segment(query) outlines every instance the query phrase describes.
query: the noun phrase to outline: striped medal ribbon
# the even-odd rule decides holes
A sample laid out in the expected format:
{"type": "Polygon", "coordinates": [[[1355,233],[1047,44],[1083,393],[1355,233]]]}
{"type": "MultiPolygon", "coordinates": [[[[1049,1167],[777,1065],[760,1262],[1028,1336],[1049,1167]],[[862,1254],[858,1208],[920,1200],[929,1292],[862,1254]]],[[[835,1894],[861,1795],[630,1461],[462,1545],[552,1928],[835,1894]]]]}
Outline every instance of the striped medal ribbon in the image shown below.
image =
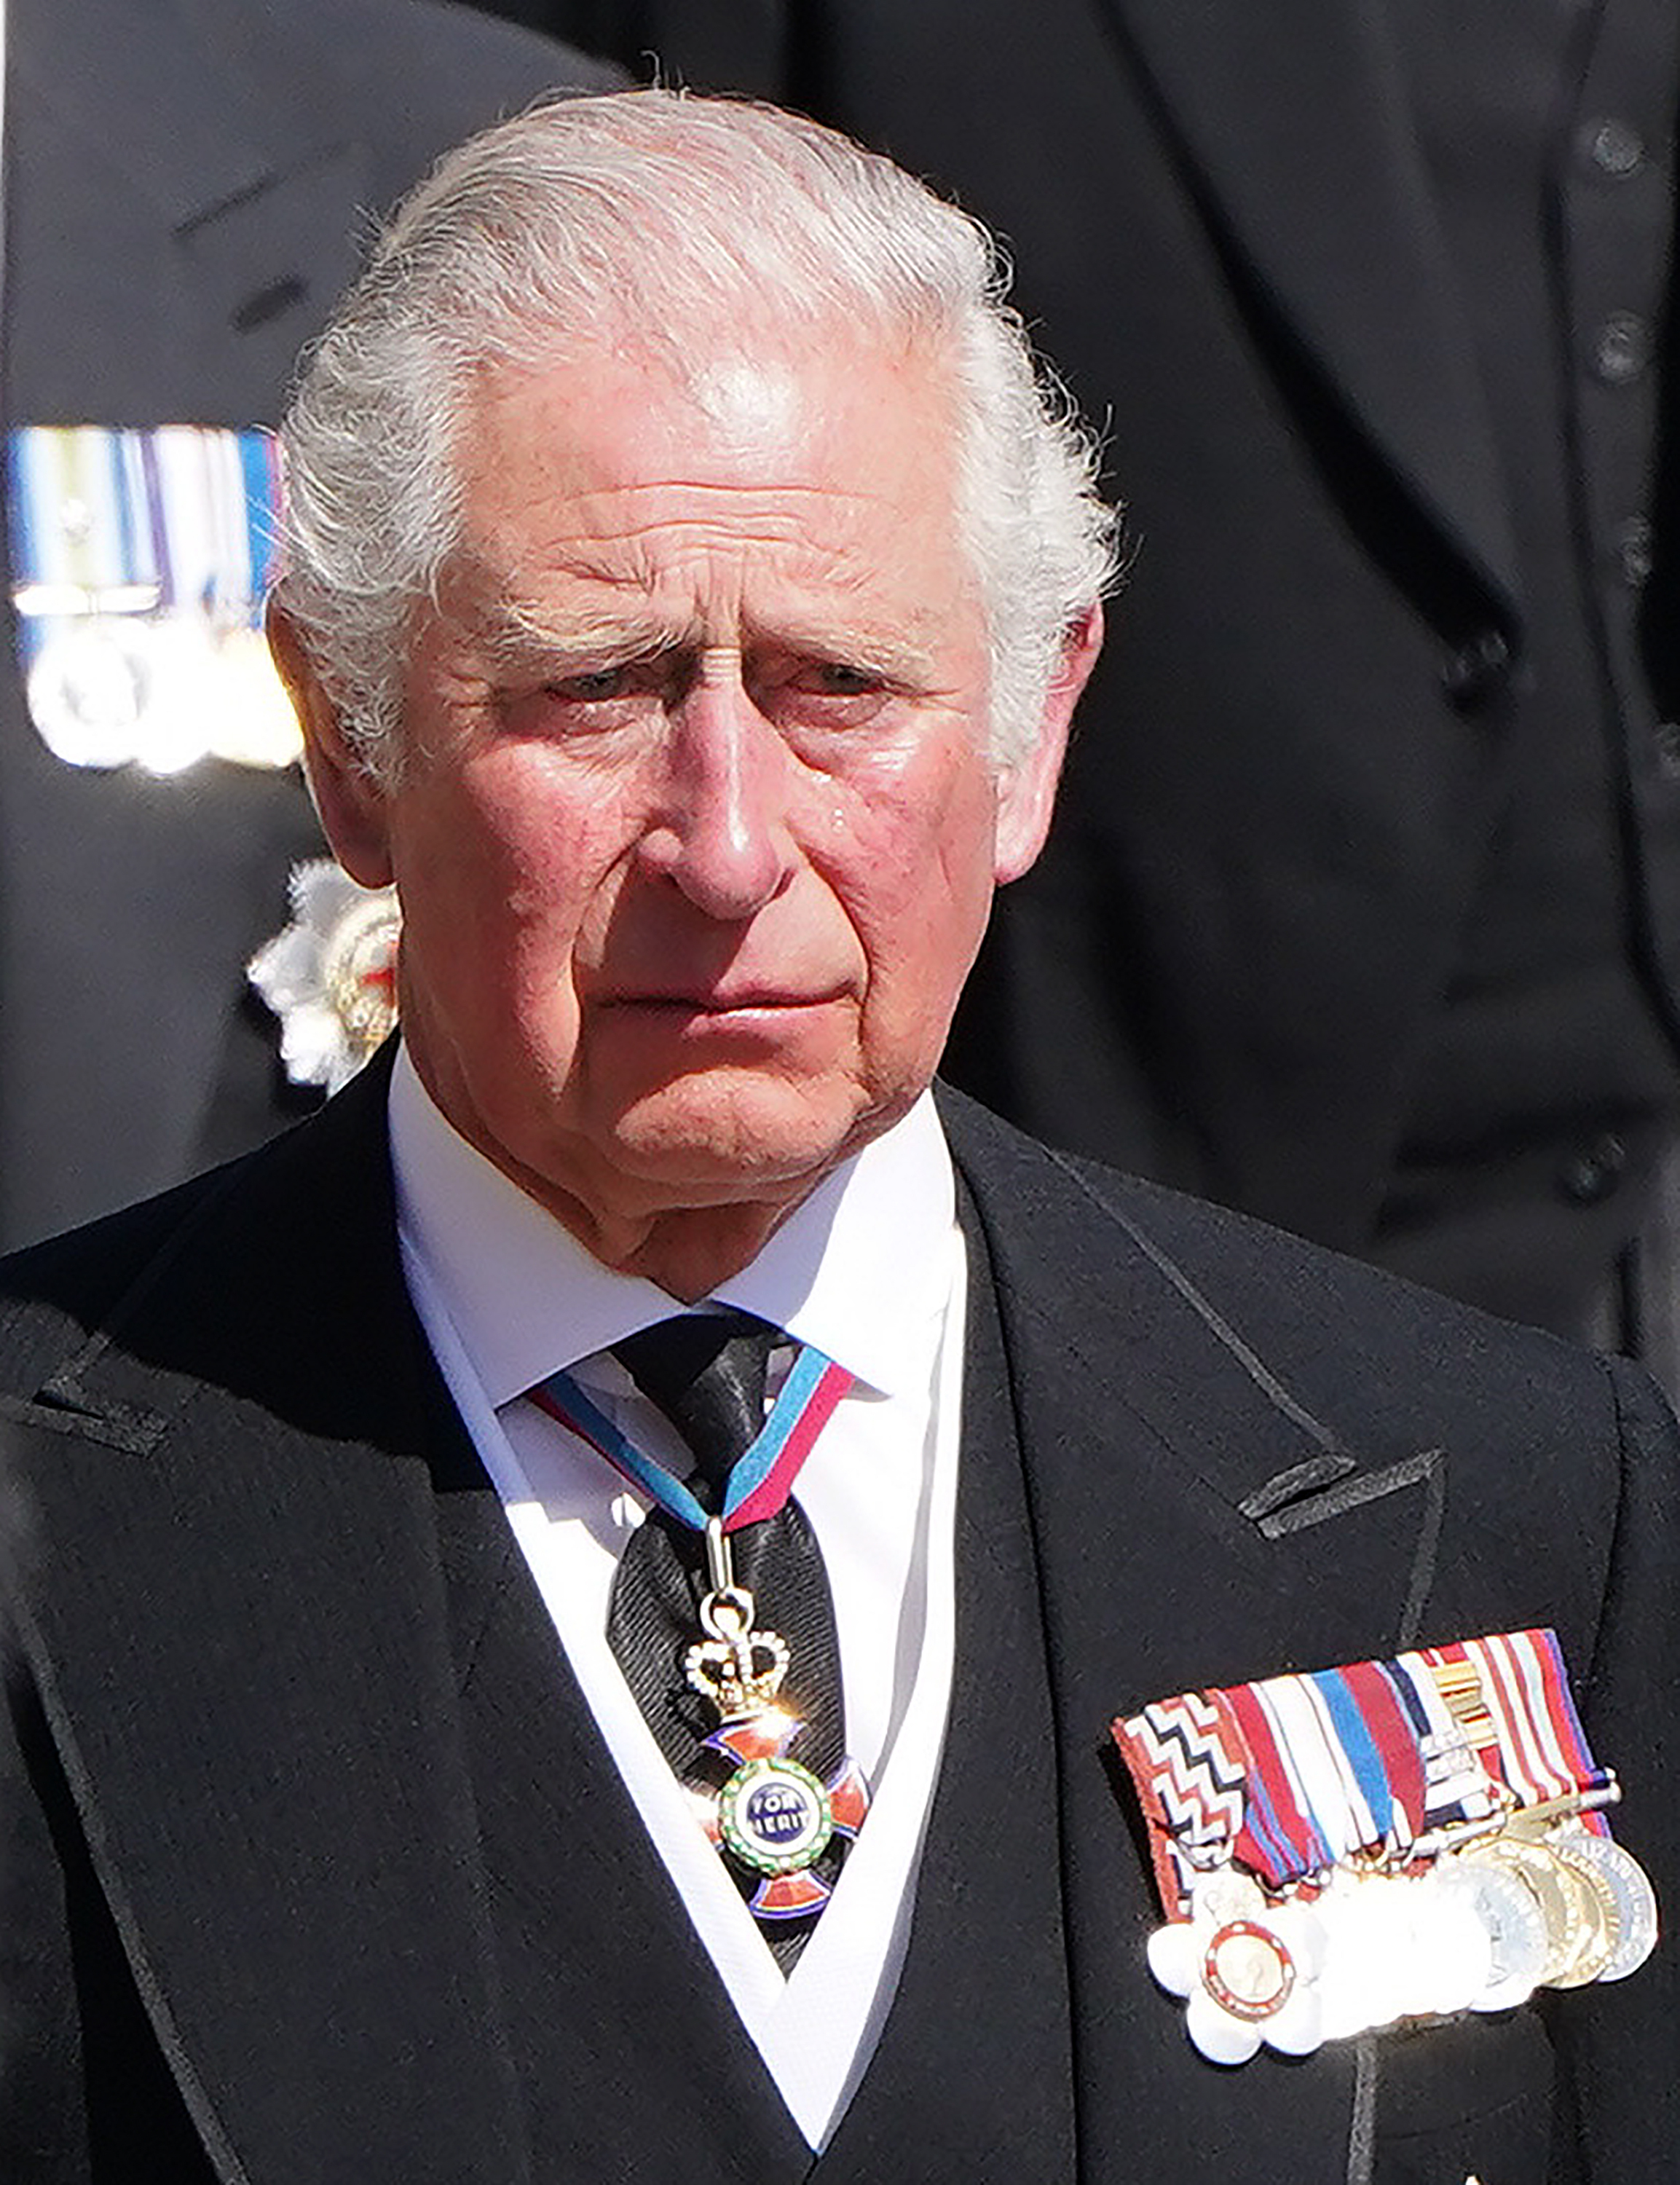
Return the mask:
{"type": "Polygon", "coordinates": [[[282,489],[278,445],[272,433],[186,425],[131,428],[72,425],[15,427],[7,434],[6,476],[12,595],[31,717],[47,746],[66,763],[104,770],[134,764],[156,774],[176,773],[207,755],[263,768],[288,766],[300,754],[299,729],[261,634],[264,601],[273,572],[282,489]]]}
{"type": "Polygon", "coordinates": [[[801,1345],[757,1437],[729,1470],[719,1513],[709,1513],[691,1490],[663,1465],[637,1447],[568,1372],[558,1372],[529,1392],[539,1406],[594,1449],[641,1493],[684,1527],[706,1535],[714,1525],[725,1535],[777,1514],[790,1497],[800,1469],[824,1425],[851,1384],[851,1374],[810,1344],[801,1345]]]}
{"type": "Polygon", "coordinates": [[[1167,1926],[1150,1940],[1150,1963],[1162,1985],[1186,1999],[1190,2037],[1214,2061],[1240,2064],[1265,2043],[1291,2054],[1400,2019],[1510,2007],[1535,1988],[1623,1977],[1644,1960],[1656,1936],[1655,1903],[1638,1864],[1611,1840],[1603,1809],[1620,1795],[1614,1774],[1592,1758],[1553,1631],[1503,1633],[1374,1661],[1180,1695],[1114,1721],[1113,1733],[1143,1808],[1167,1926]]]}
{"type": "Polygon", "coordinates": [[[778,1702],[791,1653],[779,1633],[756,1626],[753,1595],[735,1580],[729,1538],[744,1527],[772,1519],[787,1503],[802,1465],[854,1377],[814,1347],[805,1344],[798,1350],[756,1438],[730,1468],[717,1512],[709,1512],[688,1486],[633,1441],[568,1372],[558,1372],[528,1392],[537,1406],[590,1446],[646,1498],[706,1543],[709,1589],[698,1605],[700,1634],[684,1659],[686,1680],[717,1710],[718,1725],[702,1743],[733,1769],[706,1808],[705,1825],[714,1843],[758,1878],[749,1906],[761,1920],[777,1920],[809,1914],[827,1902],[834,1884],[812,1870],[834,1836],[855,1837],[868,1809],[868,1789],[861,1769],[846,1757],[826,1783],[787,1752],[803,1724],[778,1702]]]}

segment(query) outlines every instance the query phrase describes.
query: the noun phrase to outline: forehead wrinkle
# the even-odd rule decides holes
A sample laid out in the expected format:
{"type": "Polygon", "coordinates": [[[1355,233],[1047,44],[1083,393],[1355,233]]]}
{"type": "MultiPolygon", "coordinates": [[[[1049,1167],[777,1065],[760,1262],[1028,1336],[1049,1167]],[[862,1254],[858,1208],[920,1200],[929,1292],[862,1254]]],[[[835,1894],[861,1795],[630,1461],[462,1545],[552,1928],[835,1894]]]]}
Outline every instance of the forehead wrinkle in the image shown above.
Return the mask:
{"type": "Polygon", "coordinates": [[[573,489],[572,497],[583,503],[600,500],[637,500],[666,495],[726,505],[734,502],[784,498],[804,504],[813,500],[840,506],[876,507],[891,503],[892,495],[837,486],[832,483],[767,478],[734,482],[678,476],[638,481],[603,482],[573,489]]]}
{"type": "Polygon", "coordinates": [[[598,483],[570,489],[556,495],[555,517],[567,525],[567,532],[547,543],[556,557],[585,550],[589,543],[632,543],[653,536],[697,533],[726,545],[734,539],[775,545],[805,543],[814,528],[843,539],[884,509],[904,516],[893,495],[839,489],[827,484],[764,481],[728,484],[678,478],[634,483],[598,483]]]}
{"type": "MultiPolygon", "coordinates": [[[[873,667],[912,676],[928,672],[955,603],[929,599],[916,587],[880,589],[882,570],[859,539],[814,537],[804,521],[718,534],[706,517],[685,511],[608,534],[599,528],[580,537],[573,515],[563,536],[541,538],[510,557],[497,552],[494,538],[462,545],[454,574],[473,631],[502,662],[601,650],[625,656],[715,645],[720,618],[746,642],[787,645],[824,657],[862,654],[873,667]]],[[[840,496],[824,493],[817,497],[829,506],[840,496]]]]}
{"type": "Polygon", "coordinates": [[[592,525],[586,537],[574,535],[545,543],[538,551],[547,565],[556,571],[617,584],[627,579],[626,567],[606,556],[621,554],[634,556],[633,570],[645,572],[643,581],[656,581],[667,572],[660,564],[702,556],[734,562],[756,551],[776,556],[776,572],[807,561],[827,566],[837,557],[853,562],[862,550],[850,525],[813,525],[803,513],[758,510],[751,520],[723,527],[703,515],[684,513],[592,525]]]}
{"type": "MultiPolygon", "coordinates": [[[[720,539],[703,527],[661,523],[610,538],[544,541],[517,567],[499,571],[491,557],[480,557],[473,590],[504,618],[589,618],[591,591],[633,596],[645,602],[650,620],[660,617],[659,601],[674,595],[692,601],[695,619],[703,619],[706,601],[733,598],[745,604],[755,595],[805,599],[819,613],[824,597],[867,595],[878,569],[858,541],[813,538],[806,528],[759,534],[734,532],[720,539]]],[[[616,619],[624,610],[606,606],[603,618],[616,619]]]]}

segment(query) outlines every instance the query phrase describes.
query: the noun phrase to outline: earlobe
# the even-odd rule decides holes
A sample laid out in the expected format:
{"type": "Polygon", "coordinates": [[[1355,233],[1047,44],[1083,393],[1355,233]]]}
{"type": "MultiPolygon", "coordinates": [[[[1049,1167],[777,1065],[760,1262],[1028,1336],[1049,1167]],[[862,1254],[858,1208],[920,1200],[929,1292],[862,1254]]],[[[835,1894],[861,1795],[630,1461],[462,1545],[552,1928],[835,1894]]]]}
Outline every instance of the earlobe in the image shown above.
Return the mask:
{"type": "Polygon", "coordinates": [[[1047,835],[1074,708],[1100,651],[1103,631],[1102,607],[1097,602],[1065,634],[1058,671],[1046,698],[1034,746],[1021,761],[1002,770],[998,778],[994,877],[1000,886],[1022,876],[1036,859],[1047,835]]]}
{"type": "Polygon", "coordinates": [[[282,604],[271,598],[265,627],[272,657],[297,714],[304,740],[306,776],[317,813],[338,861],[362,886],[377,889],[393,879],[386,792],[351,750],[344,735],[337,707],[327,691],[299,630],[282,604]]]}

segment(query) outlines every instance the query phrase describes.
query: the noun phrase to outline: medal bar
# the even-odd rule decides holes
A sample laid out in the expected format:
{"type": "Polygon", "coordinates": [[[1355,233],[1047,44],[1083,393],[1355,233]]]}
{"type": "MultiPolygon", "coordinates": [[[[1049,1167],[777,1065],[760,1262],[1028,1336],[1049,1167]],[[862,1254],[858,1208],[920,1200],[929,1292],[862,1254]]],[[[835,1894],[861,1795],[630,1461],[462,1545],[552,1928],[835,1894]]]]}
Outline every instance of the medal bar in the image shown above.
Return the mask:
{"type": "Polygon", "coordinates": [[[172,424],[136,428],[91,425],[14,427],[4,437],[13,601],[30,716],[46,746],[65,763],[100,770],[134,765],[159,775],[177,772],[209,756],[258,768],[285,768],[301,755],[301,734],[261,634],[264,600],[272,570],[282,489],[277,444],[272,433],[172,424]]]}
{"type": "Polygon", "coordinates": [[[1399,2021],[1515,2008],[1540,1987],[1564,1989],[1625,1978],[1646,1960],[1658,1937],[1658,1912],[1649,1878],[1610,1832],[1605,1813],[1621,1795],[1615,1775],[1591,1757],[1553,1632],[1536,1629],[1337,1668],[1180,1695],[1114,1721],[1112,1731],[1141,1802],[1166,1925],[1149,1938],[1148,1963],[1159,1986],[1185,2002],[1188,2037],[1209,2061],[1235,2066],[1267,2046],[1288,2055],[1399,2021]]]}

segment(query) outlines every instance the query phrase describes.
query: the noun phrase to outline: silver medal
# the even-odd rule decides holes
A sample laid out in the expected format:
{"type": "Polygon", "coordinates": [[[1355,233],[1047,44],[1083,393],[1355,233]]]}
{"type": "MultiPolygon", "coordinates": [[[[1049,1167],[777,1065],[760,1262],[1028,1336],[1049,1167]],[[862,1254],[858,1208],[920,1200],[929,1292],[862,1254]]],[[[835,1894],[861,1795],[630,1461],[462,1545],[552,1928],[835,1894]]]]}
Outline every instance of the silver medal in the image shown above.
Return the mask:
{"type": "Polygon", "coordinates": [[[1611,1838],[1583,1831],[1565,1838],[1569,1856],[1586,1862],[1595,1868],[1614,1897],[1617,1916],[1617,1935],[1611,1955],[1597,1976],[1599,1981],[1614,1981],[1625,1978],[1645,1962],[1658,1940],[1659,1920],[1655,1896],[1649,1881],[1638,1861],[1611,1838]]]}

